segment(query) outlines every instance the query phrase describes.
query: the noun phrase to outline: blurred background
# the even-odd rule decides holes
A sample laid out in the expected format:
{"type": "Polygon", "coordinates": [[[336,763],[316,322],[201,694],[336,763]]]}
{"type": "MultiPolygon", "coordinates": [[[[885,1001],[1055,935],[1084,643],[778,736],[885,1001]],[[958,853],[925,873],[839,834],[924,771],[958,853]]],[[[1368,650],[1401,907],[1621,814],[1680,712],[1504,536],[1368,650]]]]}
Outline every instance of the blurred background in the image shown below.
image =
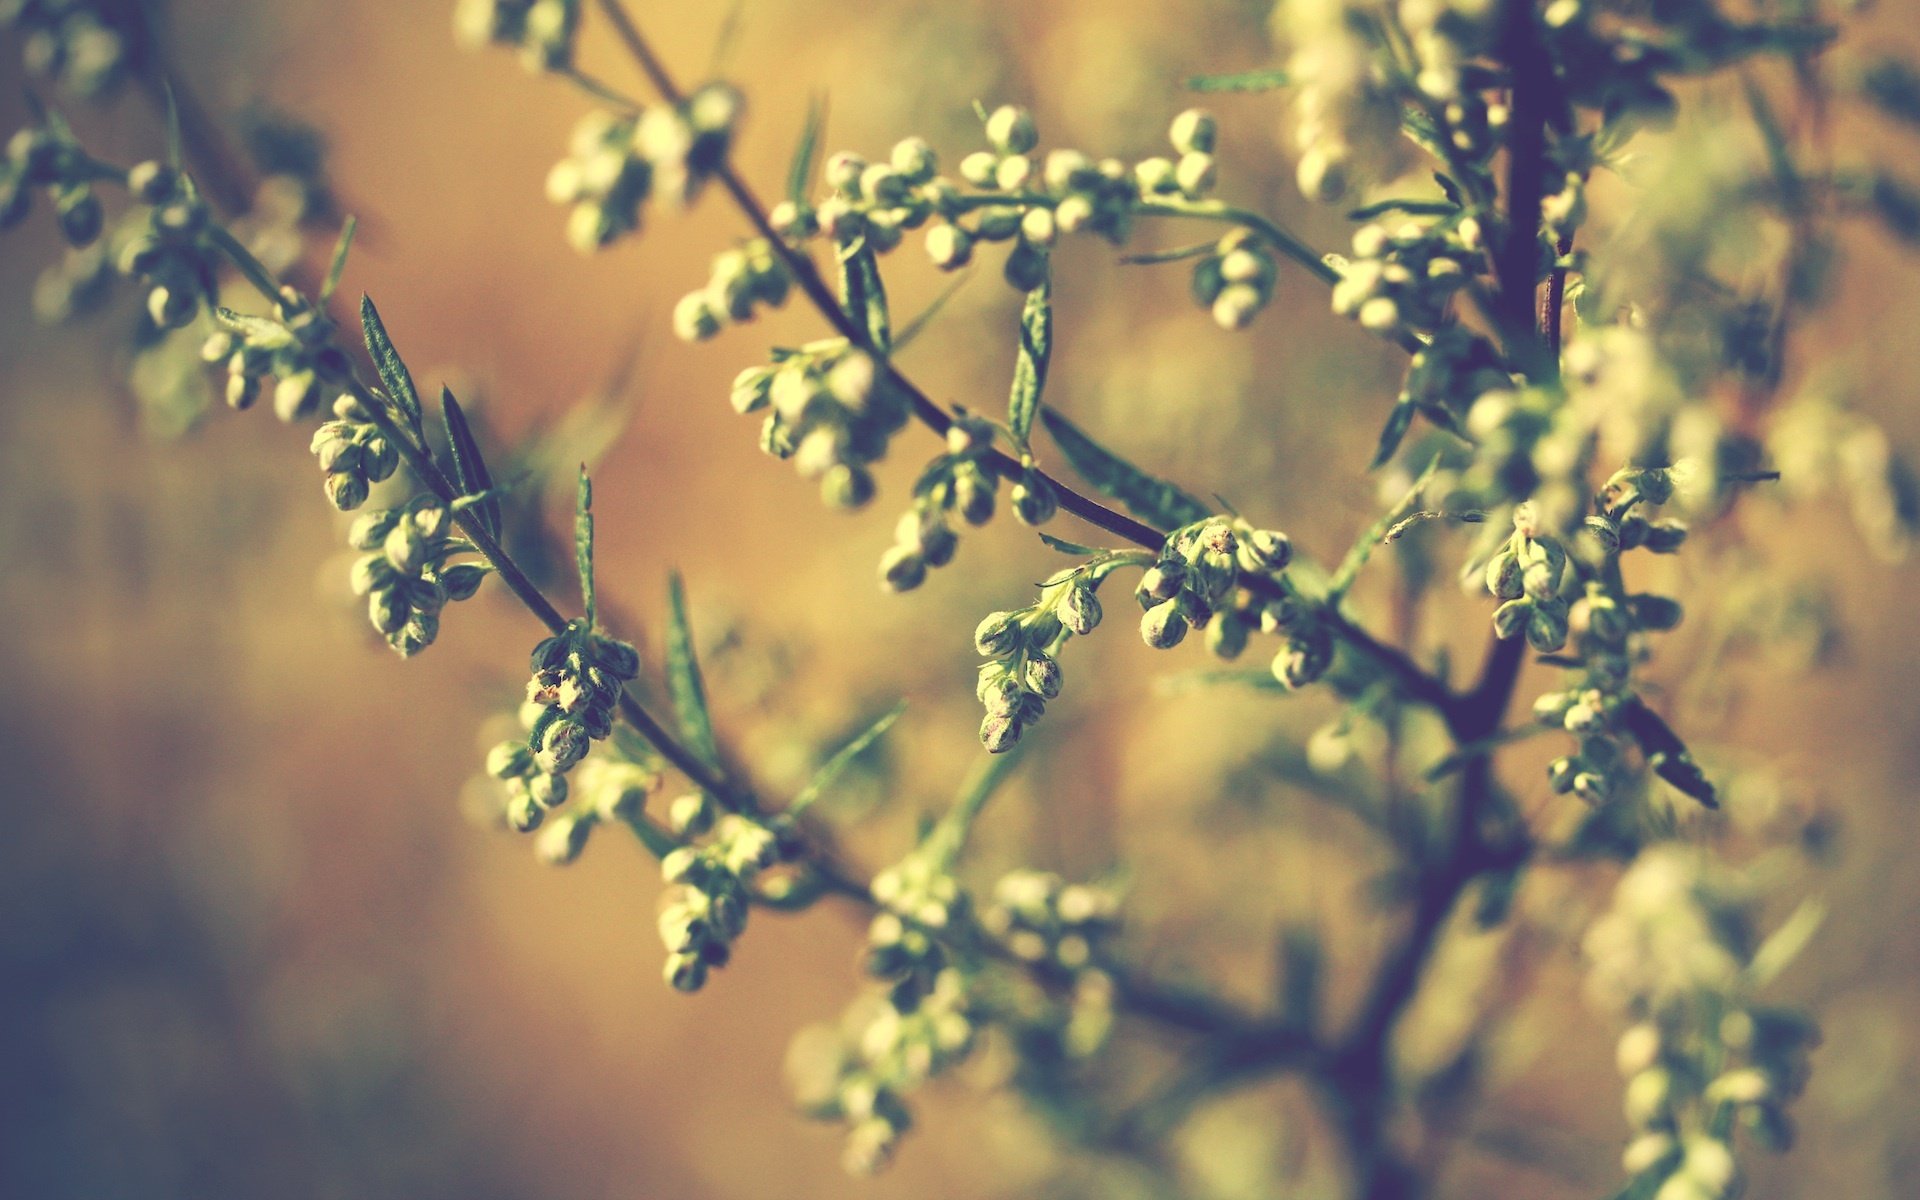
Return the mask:
{"type": "MultiPolygon", "coordinates": [[[[839,1168],[839,1130],[794,1115],[780,1068],[792,1032],[836,1015],[859,990],[860,919],[829,904],[803,917],[757,916],[732,965],[691,999],[660,985],[656,868],[636,844],[604,835],[567,871],[540,866],[523,840],[466,819],[459,798],[488,741],[480,729],[515,701],[535,625],[495,587],[449,613],[439,644],[405,666],[375,640],[345,587],[344,524],[322,500],[303,432],[218,407],[199,420],[127,390],[129,307],[49,330],[31,316],[36,275],[62,252],[44,211],[0,243],[0,650],[12,683],[0,697],[0,1197],[262,1197],[1280,1195],[1337,1169],[1299,1085],[1281,1080],[1206,1104],[1150,1171],[1053,1142],[994,1082],[990,1053],[918,1098],[920,1124],[889,1174],[852,1181],[839,1168]]],[[[569,250],[541,184],[588,100],[500,54],[456,49],[449,3],[176,0],[168,52],[220,123],[284,109],[323,132],[339,204],[364,222],[343,290],[371,292],[423,385],[450,382],[499,448],[542,442],[561,465],[596,454],[600,587],[614,627],[657,652],[666,571],[685,572],[717,712],[734,747],[776,795],[900,696],[911,706],[883,752],[825,810],[869,867],[896,859],[978,759],[970,632],[981,613],[1022,604],[1059,559],[1006,519],[963,539],[958,563],[906,598],[882,594],[873,573],[932,438],[904,433],[868,511],[829,511],[725,404],[734,372],[819,331],[799,307],[696,348],[672,341],[666,316],[743,226],[717,195],[592,259],[569,250]]],[[[1828,898],[1828,926],[1779,989],[1825,1025],[1795,1153],[1757,1161],[1753,1196],[1898,1195],[1920,1165],[1920,874],[1912,870],[1916,569],[1874,560],[1839,504],[1758,505],[1740,522],[1767,594],[1811,598],[1838,631],[1764,648],[1824,662],[1790,677],[1764,656],[1713,662],[1713,687],[1681,686],[1707,637],[1676,634],[1660,665],[1669,715],[1722,765],[1775,767],[1736,807],[1820,813],[1832,844],[1793,886],[1828,898]]],[[[978,833],[977,880],[1019,863],[1129,882],[1129,950],[1161,977],[1202,981],[1251,1006],[1267,1001],[1281,917],[1321,927],[1337,964],[1332,1002],[1350,1001],[1393,928],[1368,899],[1378,850],[1299,782],[1302,744],[1338,714],[1328,695],[1168,688],[1165,678],[1209,666],[1197,645],[1157,657],[1117,625],[1072,647],[1068,689],[978,833]]],[[[1134,157],[1158,151],[1187,76],[1272,64],[1265,9],[1254,0],[871,3],[748,0],[729,40],[727,5],[637,3],[651,37],[685,80],[720,62],[751,98],[739,165],[775,195],[811,95],[831,98],[826,147],[877,155],[908,132],[928,136],[950,164],[979,142],[971,101],[1030,103],[1047,144],[1134,157]]],[[[1274,305],[1246,335],[1220,333],[1187,298],[1184,268],[1117,268],[1107,246],[1078,242],[1061,253],[1051,403],[1150,467],[1334,560],[1378,511],[1365,463],[1403,362],[1328,309],[1320,285],[1284,269],[1274,305]]],[[[1624,1136],[1611,1034],[1581,1001],[1577,937],[1552,921],[1604,897],[1611,873],[1584,868],[1528,880],[1521,934],[1459,939],[1437,967],[1493,1008],[1490,1068],[1439,1175],[1441,1195],[1597,1196],[1615,1188],[1624,1136]]],[[[1920,309],[1912,252],[1865,225],[1849,232],[1836,300],[1799,333],[1788,390],[1837,377],[1898,448],[1920,448],[1910,331],[1920,309]]],[[[1018,299],[986,268],[902,363],[934,398],[995,410],[1005,392],[1018,299]]],[[[1341,215],[1300,203],[1284,151],[1282,96],[1221,96],[1223,194],[1284,218],[1316,246],[1343,243],[1341,215]]],[[[65,109],[100,156],[124,162],[159,154],[163,132],[132,91],[110,106],[65,109]]],[[[1483,640],[1483,606],[1441,598],[1414,635],[1470,663],[1483,640]]],[[[889,263],[896,317],[917,311],[943,284],[912,245],[889,263]]],[[[1701,607],[1737,553],[1728,541],[1670,579],[1701,607]]],[[[584,67],[635,93],[642,85],[590,18],[584,67]]],[[[1856,50],[1912,46],[1892,4],[1849,33],[1856,50]]],[[[23,124],[18,44],[0,43],[0,125],[23,124]]],[[[1512,781],[1528,812],[1556,805],[1524,753],[1512,781]]],[[[1847,123],[1849,151],[1903,145],[1847,123]]],[[[1361,593],[1361,609],[1387,628],[1384,591],[1361,593]]],[[[1422,1018],[1439,1040],[1464,1017],[1422,1018]]]]}

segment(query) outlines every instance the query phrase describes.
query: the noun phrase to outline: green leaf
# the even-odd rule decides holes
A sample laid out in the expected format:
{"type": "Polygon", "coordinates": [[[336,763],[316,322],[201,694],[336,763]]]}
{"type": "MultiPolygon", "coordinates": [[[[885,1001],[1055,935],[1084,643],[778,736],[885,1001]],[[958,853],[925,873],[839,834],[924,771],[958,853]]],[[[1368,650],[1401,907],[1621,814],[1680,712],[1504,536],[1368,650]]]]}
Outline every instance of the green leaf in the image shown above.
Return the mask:
{"type": "Polygon", "coordinates": [[[810,101],[805,123],[791,160],[787,182],[787,198],[797,206],[805,206],[808,186],[813,173],[819,145],[826,117],[827,107],[824,95],[817,95],[810,101]]]}
{"type": "Polygon", "coordinates": [[[1438,467],[1441,456],[1435,454],[1401,500],[1383,514],[1363,532],[1346,554],[1327,587],[1325,602],[1331,607],[1337,608],[1367,562],[1376,546],[1383,544],[1389,531],[1414,506],[1438,467]]]}
{"type": "Polygon", "coordinates": [[[710,766],[719,769],[719,751],[693,641],[682,580],[677,571],[669,575],[669,623],[666,636],[666,662],[669,690],[682,732],[691,750],[710,766]]]}
{"type": "Polygon", "coordinates": [[[848,317],[865,330],[870,347],[882,355],[890,353],[891,337],[887,298],[873,249],[863,239],[839,255],[842,306],[848,317]]]}
{"type": "Polygon", "coordinates": [[[1180,261],[1216,251],[1220,242],[1216,239],[1160,251],[1145,252],[1121,256],[1118,261],[1122,265],[1154,265],[1180,261]]]}
{"type": "Polygon", "coordinates": [[[1391,460],[1410,428],[1416,413],[1417,406],[1411,397],[1404,397],[1395,404],[1381,433],[1376,451],[1369,465],[1369,469],[1378,469],[1391,460]]]}
{"type": "Polygon", "coordinates": [[[1366,221],[1395,212],[1418,215],[1445,217],[1459,212],[1457,204],[1442,200],[1400,199],[1386,199],[1351,210],[1346,214],[1349,220],[1366,221]]]}
{"type": "Polygon", "coordinates": [[[1825,908],[1821,901],[1810,897],[1802,902],[1782,925],[1766,938],[1755,952],[1747,970],[1748,979],[1755,988],[1762,988],[1772,982],[1809,944],[1824,922],[1825,908]]]}
{"type": "Polygon", "coordinates": [[[594,627],[597,621],[596,599],[594,581],[594,522],[592,512],[592,485],[587,469],[583,463],[579,469],[575,519],[575,546],[584,613],[589,628],[594,627]]]}
{"type": "Polygon", "coordinates": [[[166,161],[169,167],[177,172],[184,168],[184,159],[180,117],[177,99],[170,81],[162,81],[165,98],[165,133],[166,161]]]}
{"type": "Polygon", "coordinates": [[[965,270],[955,275],[927,306],[894,335],[891,349],[894,354],[901,352],[928,327],[959,289],[973,277],[971,270],[965,270]]]}
{"type": "Polygon", "coordinates": [[[854,761],[890,729],[905,712],[907,705],[905,701],[901,701],[833,755],[817,770],[786,811],[787,815],[796,818],[820,798],[825,792],[854,761]]]}
{"type": "Polygon", "coordinates": [[[1043,531],[1035,531],[1042,542],[1051,548],[1066,554],[1083,558],[1096,556],[1104,552],[1100,549],[1086,546],[1056,537],[1043,531]]]}
{"type": "Polygon", "coordinates": [[[449,445],[454,478],[464,497],[479,497],[472,505],[479,521],[489,534],[498,539],[501,529],[501,514],[497,500],[492,495],[493,481],[462,409],[449,389],[443,386],[441,393],[441,407],[449,445]]]}
{"type": "Polygon", "coordinates": [[[323,306],[330,300],[343,276],[351,246],[357,230],[357,218],[350,214],[344,221],[332,258],[329,270],[319,294],[319,302],[323,306]]]}
{"type": "Polygon", "coordinates": [[[1290,78],[1286,71],[1275,67],[1244,72],[1190,77],[1185,83],[1188,90],[1210,93],[1223,92],[1266,92],[1289,86],[1290,78]]]}
{"type": "Polygon", "coordinates": [[[1102,447],[1056,410],[1042,409],[1041,419],[1067,459],[1088,483],[1103,494],[1122,503],[1139,518],[1165,529],[1174,529],[1197,522],[1210,514],[1206,504],[1176,486],[1149,475],[1102,447]]]}
{"type": "Polygon", "coordinates": [[[406,419],[417,438],[424,432],[421,404],[412,377],[389,337],[375,305],[369,296],[363,294],[361,305],[363,332],[368,351],[381,377],[389,397],[406,419]]]}
{"type": "Polygon", "coordinates": [[[1009,405],[1009,425],[1015,440],[1023,449],[1027,444],[1034,419],[1039,410],[1050,358],[1052,335],[1051,283],[1049,278],[1027,293],[1022,315],[1018,350],[1009,405]]]}

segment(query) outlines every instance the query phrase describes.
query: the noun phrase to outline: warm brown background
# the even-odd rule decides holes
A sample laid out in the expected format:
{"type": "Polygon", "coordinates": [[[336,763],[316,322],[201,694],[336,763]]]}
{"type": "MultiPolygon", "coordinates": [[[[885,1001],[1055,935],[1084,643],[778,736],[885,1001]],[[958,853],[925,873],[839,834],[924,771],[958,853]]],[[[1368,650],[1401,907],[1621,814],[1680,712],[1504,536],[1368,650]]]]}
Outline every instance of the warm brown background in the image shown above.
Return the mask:
{"type": "MultiPolygon", "coordinates": [[[[513,694],[534,626],[496,590],[449,614],[441,644],[411,665],[376,647],[343,595],[342,541],[298,432],[222,411],[178,444],[145,440],[116,384],[114,321],[42,332],[27,315],[32,276],[55,252],[44,214],[0,245],[0,796],[0,1194],[25,1197],[976,1196],[1033,1194],[1066,1156],[964,1080],[936,1088],[897,1170],[870,1184],[840,1174],[836,1134],[790,1115],[779,1070],[787,1037],[852,997],[858,924],[833,911],[756,921],[734,965],[694,1000],[663,989],[652,912],[658,877],[637,847],[608,835],[570,872],[540,868],[522,841],[463,821],[456,795],[478,761],[476,726],[513,694]]],[[[725,406],[725,382],[773,341],[815,336],[798,312],[689,350],[667,336],[664,316],[741,224],[716,198],[591,261],[570,252],[540,186],[584,100],[501,55],[457,52],[447,3],[182,3],[176,4],[182,69],[221,113],[262,98],[311,118],[332,139],[334,179],[367,226],[346,287],[373,293],[422,382],[451,379],[505,441],[554,419],[601,386],[638,342],[633,424],[598,469],[602,588],[633,635],[653,626],[668,566],[684,569],[707,637],[739,633],[711,680],[729,735],[775,788],[803,778],[808,754],[905,694],[894,815],[866,820],[851,840],[869,863],[904,849],[909,816],[948,795],[976,755],[968,633],[980,612],[1024,602],[1051,557],[1008,523],[965,539],[958,564],[909,599],[880,596],[871,575],[928,438],[905,433],[876,507],[853,518],[825,510],[725,406]]],[[[1218,778],[1280,730],[1310,731],[1332,711],[1324,700],[1229,692],[1169,701],[1151,678],[1205,664],[1197,647],[1154,658],[1118,622],[1075,650],[1040,746],[981,831],[984,869],[1026,859],[1082,876],[1123,860],[1134,871],[1140,949],[1162,972],[1202,971],[1251,1004],[1263,996],[1275,913],[1310,911],[1337,931],[1340,958],[1363,963],[1382,938],[1356,883],[1351,832],[1280,788],[1222,801],[1218,778]],[[1303,829],[1344,848],[1310,856],[1303,829]]],[[[1913,569],[1871,566],[1837,507],[1753,520],[1779,585],[1830,573],[1850,635],[1832,671],[1780,684],[1749,670],[1735,714],[1711,727],[1744,757],[1767,756],[1841,821],[1836,858],[1805,881],[1830,899],[1831,924],[1782,991],[1819,1006],[1827,1026],[1796,1155],[1762,1166],[1755,1196],[1901,1194],[1916,1162],[1920,885],[1913,870],[1913,569]]],[[[879,154],[901,133],[924,132],[953,160],[978,137],[968,101],[1030,100],[1048,143],[1151,153],[1185,75],[1269,62],[1258,3],[750,3],[727,70],[753,98],[740,162],[775,193],[809,93],[831,93],[830,145],[879,154]]],[[[1328,313],[1317,285],[1290,273],[1251,336],[1224,336],[1184,301],[1182,270],[1116,272],[1101,246],[1064,253],[1053,401],[1151,465],[1335,555],[1369,518],[1370,485],[1337,465],[1363,462],[1399,367],[1392,353],[1328,313]]],[[[1446,1194],[1601,1195],[1623,1139],[1608,1027],[1582,1006],[1572,950],[1550,943],[1529,954],[1536,997],[1502,1020],[1511,1062],[1446,1175],[1446,1194]]],[[[1840,303],[1801,335],[1798,353],[1844,364],[1899,446],[1920,447],[1909,336],[1920,301],[1911,254],[1864,228],[1853,240],[1840,303]]],[[[1200,1195],[1272,1195],[1280,1163],[1311,1143],[1295,1093],[1281,1086],[1205,1109],[1175,1159],[1174,1174],[1200,1195]]],[[[935,396],[994,408],[1005,389],[1013,299],[984,271],[906,363],[935,396]]],[[[1339,244],[1338,215],[1302,212],[1276,156],[1281,99],[1227,97],[1226,192],[1289,215],[1319,245],[1339,244]]],[[[648,28],[685,78],[699,76],[728,5],[640,4],[648,28]]],[[[158,148],[155,124],[131,97],[118,111],[75,113],[102,152],[127,161],[158,148]]],[[[897,312],[912,312],[939,284],[909,247],[894,274],[897,312]]],[[[587,66],[637,89],[609,44],[588,37],[587,66]]],[[[1144,1185],[1115,1174],[1084,1186],[1122,1196],[1144,1185]]],[[[6,129],[23,116],[11,81],[0,89],[6,129]]],[[[1452,639],[1463,656],[1479,645],[1478,615],[1452,639]]]]}

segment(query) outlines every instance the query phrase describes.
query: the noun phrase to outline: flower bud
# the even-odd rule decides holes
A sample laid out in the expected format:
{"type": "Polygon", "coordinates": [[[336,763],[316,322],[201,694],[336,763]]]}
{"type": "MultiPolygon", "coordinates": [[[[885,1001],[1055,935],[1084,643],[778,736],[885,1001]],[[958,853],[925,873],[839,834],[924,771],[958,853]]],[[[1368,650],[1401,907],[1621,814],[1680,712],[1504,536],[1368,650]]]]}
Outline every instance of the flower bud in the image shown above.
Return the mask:
{"type": "Polygon", "coordinates": [[[1058,508],[1057,493],[1049,481],[1037,471],[1027,470],[1010,490],[1010,499],[1016,519],[1030,526],[1042,525],[1053,518],[1058,508]]]}
{"type": "Polygon", "coordinates": [[[560,816],[541,831],[535,843],[535,854],[540,861],[549,866],[566,866],[577,860],[587,844],[594,822],[591,814],[570,812],[560,816]]]}
{"type": "Polygon", "coordinates": [[[1023,108],[1006,104],[994,111],[987,120],[985,130],[989,143],[1003,154],[1024,154],[1032,150],[1037,143],[1037,130],[1030,114],[1023,108]]]}
{"type": "Polygon", "coordinates": [[[1289,564],[1292,554],[1291,540],[1283,532],[1268,530],[1252,530],[1241,533],[1236,539],[1236,554],[1241,565],[1248,571],[1266,573],[1280,571],[1289,564]]]}
{"type": "Polygon", "coordinates": [[[1493,625],[1497,637],[1503,640],[1518,636],[1525,630],[1533,609],[1533,604],[1530,600],[1519,598],[1502,603],[1493,613],[1493,625]]]}
{"type": "Polygon", "coordinates": [[[978,624],[974,636],[974,644],[978,653],[984,657],[999,658],[1011,653],[1025,637],[1020,612],[1002,611],[989,614],[978,624]]]}
{"type": "Polygon", "coordinates": [[[1209,155],[1214,152],[1217,138],[1217,123],[1211,114],[1204,109],[1194,108],[1184,111],[1175,117],[1169,129],[1169,139],[1175,150],[1183,155],[1196,153],[1209,155]]]}
{"type": "Polygon", "coordinates": [[[871,502],[876,492],[876,484],[870,471],[858,464],[839,462],[829,467],[821,476],[821,493],[824,501],[834,507],[850,510],[860,508],[871,502]]]}
{"type": "Polygon", "coordinates": [[[1510,548],[1504,548],[1489,560],[1485,572],[1486,588],[1493,596],[1504,601],[1518,600],[1524,593],[1523,572],[1517,556],[1510,548]]]}
{"type": "Polygon", "coordinates": [[[1207,625],[1206,642],[1209,651],[1218,657],[1229,661],[1238,658],[1248,644],[1250,629],[1245,622],[1230,614],[1222,614],[1207,625]]]}
{"type": "Polygon", "coordinates": [[[526,782],[528,792],[535,802],[548,809],[557,807],[565,802],[571,789],[565,775],[546,773],[535,773],[526,782]]]}
{"type": "Polygon", "coordinates": [[[675,335],[684,341],[695,342],[707,340],[717,335],[722,327],[721,317],[704,291],[687,293],[676,305],[672,317],[672,325],[675,335]]]}
{"type": "Polygon", "coordinates": [[[330,503],[342,511],[350,511],[359,507],[368,498],[369,488],[366,478],[356,471],[327,475],[323,482],[324,491],[330,503]]]}
{"type": "Polygon", "coordinates": [[[1077,580],[1064,594],[1057,609],[1059,619],[1064,627],[1073,634],[1083,636],[1091,632],[1099,623],[1103,614],[1099,600],[1093,590],[1077,580]]]}
{"type": "Polygon", "coordinates": [[[928,182],[933,176],[937,168],[937,157],[934,150],[924,138],[910,137],[899,142],[893,147],[889,159],[892,168],[908,183],[916,186],[928,182]]]}
{"type": "Polygon", "coordinates": [[[544,733],[538,758],[544,769],[551,773],[565,773],[585,757],[590,745],[590,739],[583,725],[569,719],[562,719],[553,722],[544,733]]]}
{"type": "Polygon", "coordinates": [[[925,246],[929,257],[935,266],[942,270],[954,270],[966,264],[972,258],[973,244],[971,236],[958,225],[944,222],[930,225],[925,236],[925,246]]]}
{"type": "Polygon", "coordinates": [[[704,792],[694,792],[680,796],[673,801],[669,809],[669,827],[681,838],[696,838],[704,835],[711,830],[715,816],[714,804],[704,792]]]}
{"type": "Polygon", "coordinates": [[[1023,675],[1023,681],[1028,691],[1047,700],[1052,700],[1059,695],[1063,682],[1062,671],[1057,660],[1041,651],[1035,651],[1028,656],[1023,675]]]}
{"type": "Polygon", "coordinates": [[[1143,616],[1140,628],[1143,641],[1150,647],[1157,649],[1167,649],[1178,645],[1184,638],[1188,630],[1188,621],[1180,610],[1179,600],[1175,598],[1162,601],[1149,608],[1143,616]]]}
{"type": "Polygon", "coordinates": [[[926,562],[918,553],[910,548],[896,545],[888,549],[881,557],[879,570],[882,584],[886,589],[897,592],[911,591],[924,583],[926,572],[926,562]]]}

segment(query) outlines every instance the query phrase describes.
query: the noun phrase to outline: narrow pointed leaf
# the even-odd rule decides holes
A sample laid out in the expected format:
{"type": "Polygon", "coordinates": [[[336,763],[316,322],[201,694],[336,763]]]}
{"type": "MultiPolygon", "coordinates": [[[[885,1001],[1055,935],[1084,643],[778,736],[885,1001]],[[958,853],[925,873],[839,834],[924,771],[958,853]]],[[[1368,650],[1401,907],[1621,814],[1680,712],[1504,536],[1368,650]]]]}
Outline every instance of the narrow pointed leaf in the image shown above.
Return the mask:
{"type": "Polygon", "coordinates": [[[1036,530],[1036,534],[1044,544],[1060,552],[1077,557],[1091,557],[1104,553],[1100,549],[1076,543],[1059,538],[1042,531],[1036,530]]]}
{"type": "Polygon", "coordinates": [[[1198,522],[1209,514],[1207,505],[1175,485],[1153,477],[1098,444],[1055,409],[1043,409],[1041,419],[1068,461],[1097,491],[1120,502],[1141,519],[1168,530],[1198,522]]]}
{"type": "Polygon", "coordinates": [[[905,712],[907,705],[903,700],[827,759],[814,774],[786,811],[788,816],[797,817],[818,800],[859,756],[882,737],[905,712]]]}
{"type": "Polygon", "coordinates": [[[1290,77],[1286,71],[1276,68],[1269,68],[1236,73],[1195,76],[1186,80],[1186,86],[1189,90],[1201,92],[1262,92],[1280,89],[1289,85],[1290,77]]]}
{"type": "Polygon", "coordinates": [[[1410,428],[1417,410],[1415,403],[1408,397],[1396,403],[1383,427],[1375,453],[1369,465],[1369,469],[1378,469],[1392,459],[1410,428]]]}
{"type": "Polygon", "coordinates": [[[487,532],[496,538],[500,537],[501,519],[499,504],[493,495],[493,481],[462,409],[449,389],[442,387],[441,406],[447,434],[455,480],[465,498],[471,498],[476,515],[487,532]]]}
{"type": "Polygon", "coordinates": [[[896,354],[903,350],[928,327],[962,286],[969,282],[973,276],[971,271],[962,271],[949,281],[931,302],[893,336],[892,351],[896,354]]]}
{"type": "Polygon", "coordinates": [[[344,221],[332,258],[329,270],[319,294],[320,303],[324,306],[334,293],[344,274],[350,250],[357,231],[357,217],[350,215],[344,221]]]}
{"type": "Polygon", "coordinates": [[[873,249],[863,241],[839,256],[842,306],[848,317],[865,331],[871,348],[882,355],[890,353],[891,333],[887,298],[873,249]]]}
{"type": "Polygon", "coordinates": [[[669,576],[669,623],[666,636],[666,661],[669,690],[682,732],[691,750],[710,766],[719,767],[719,752],[694,645],[681,576],[676,572],[669,576]]]}
{"type": "Polygon", "coordinates": [[[787,198],[797,206],[805,204],[826,117],[827,106],[824,96],[817,96],[810,102],[805,123],[791,160],[787,183],[787,198]]]}
{"type": "Polygon", "coordinates": [[[1052,337],[1051,283],[1049,278],[1027,293],[1022,315],[1018,350],[1009,404],[1009,425],[1016,442],[1024,448],[1027,443],[1034,420],[1039,411],[1050,358],[1052,337]]]}
{"type": "Polygon", "coordinates": [[[575,546],[584,612],[589,628],[597,623],[597,615],[594,576],[594,524],[592,512],[592,487],[588,472],[583,463],[579,470],[575,520],[575,546]]]}
{"type": "Polygon", "coordinates": [[[423,432],[421,404],[412,377],[392,342],[370,296],[363,295],[361,305],[363,332],[368,351],[380,375],[389,397],[406,419],[417,437],[423,432]]]}

